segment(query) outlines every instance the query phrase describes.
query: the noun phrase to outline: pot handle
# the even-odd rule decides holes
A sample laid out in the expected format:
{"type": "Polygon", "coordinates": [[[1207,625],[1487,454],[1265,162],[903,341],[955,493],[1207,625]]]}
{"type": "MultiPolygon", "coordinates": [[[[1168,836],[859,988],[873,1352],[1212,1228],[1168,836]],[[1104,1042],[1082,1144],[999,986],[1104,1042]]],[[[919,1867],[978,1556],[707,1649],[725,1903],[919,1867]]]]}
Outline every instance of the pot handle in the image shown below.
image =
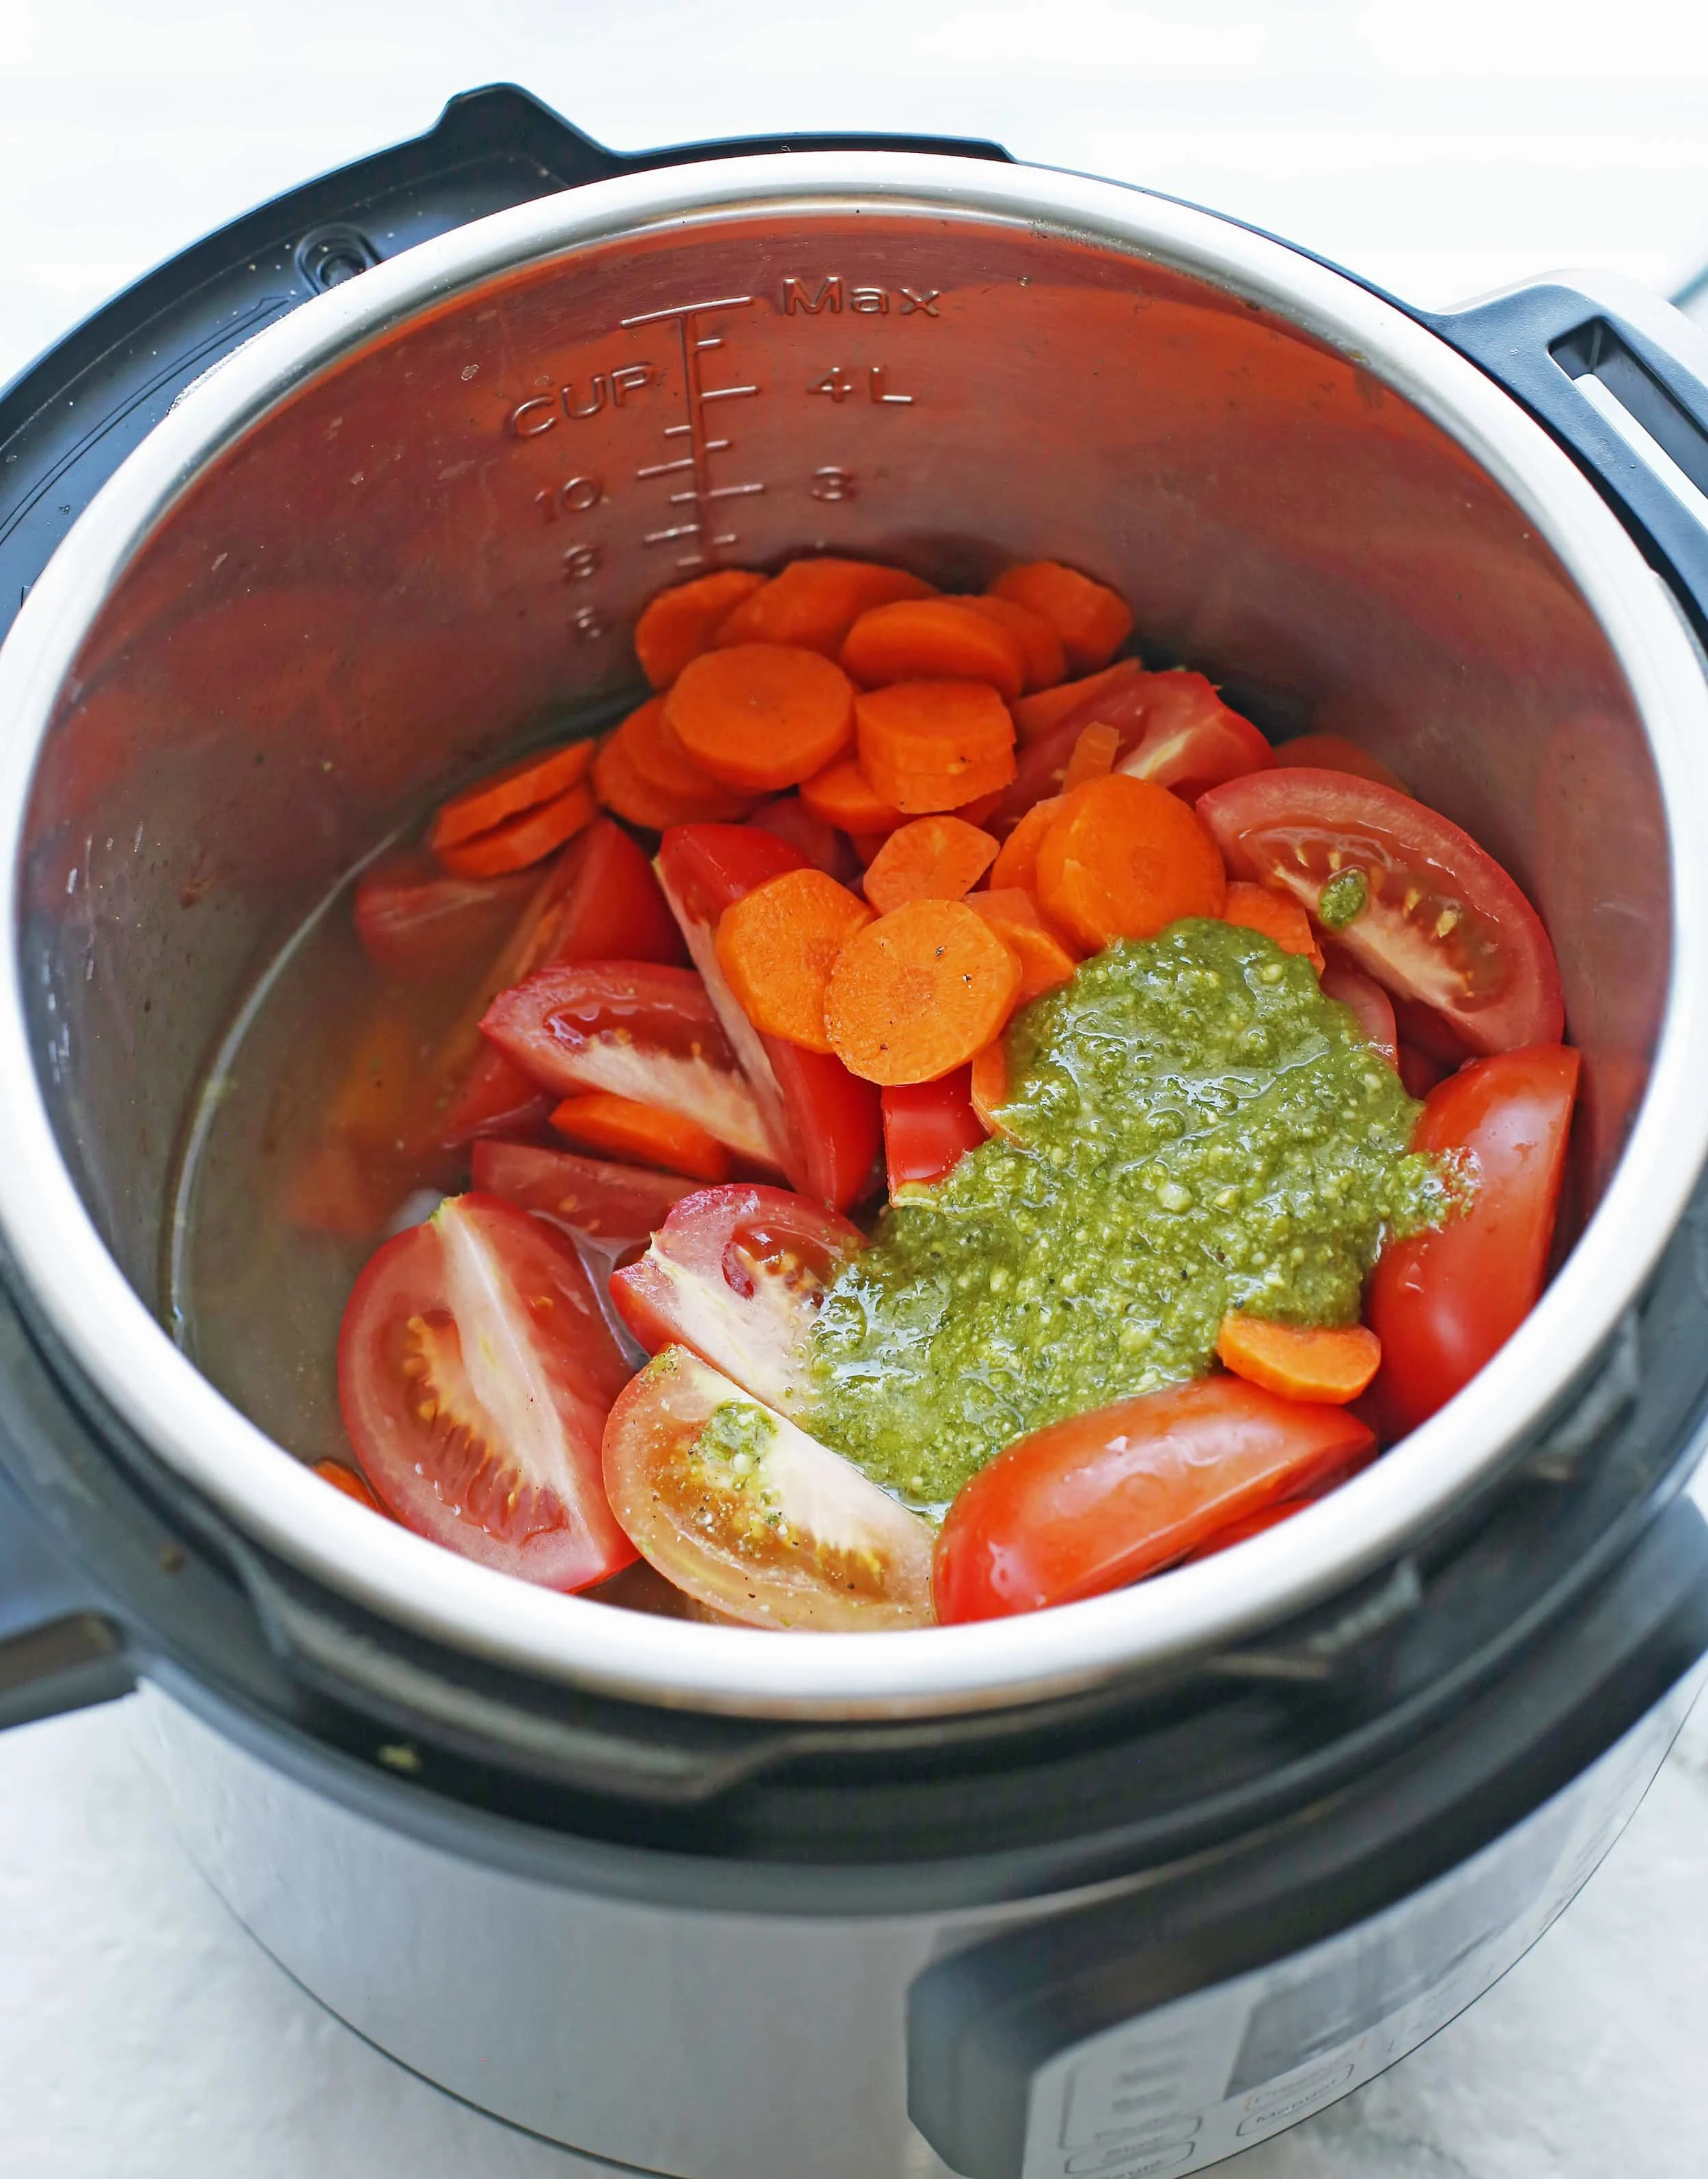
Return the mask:
{"type": "Polygon", "coordinates": [[[1551,283],[1523,288],[1467,309],[1443,314],[1417,313],[1430,328],[1506,389],[1565,447],[1609,501],[1651,564],[1680,590],[1699,635],[1708,638],[1708,509],[1700,516],[1665,478],[1671,467],[1700,495],[1708,493],[1708,387],[1661,343],[1626,315],[1574,288],[1551,283]]]}
{"type": "Polygon", "coordinates": [[[0,1472],[0,1730],[116,1699],[132,1691],[135,1678],[122,1635],[85,1580],[29,1513],[10,1479],[0,1472]]]}

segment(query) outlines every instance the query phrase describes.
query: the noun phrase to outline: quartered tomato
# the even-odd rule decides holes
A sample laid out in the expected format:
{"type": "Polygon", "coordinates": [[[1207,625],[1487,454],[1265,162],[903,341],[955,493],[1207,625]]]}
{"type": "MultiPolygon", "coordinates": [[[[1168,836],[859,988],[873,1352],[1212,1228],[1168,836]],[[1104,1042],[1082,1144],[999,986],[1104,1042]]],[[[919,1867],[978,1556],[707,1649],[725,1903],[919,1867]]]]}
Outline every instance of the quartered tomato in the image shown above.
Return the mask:
{"type": "Polygon", "coordinates": [[[369,867],[358,882],[354,903],[354,923],[365,952],[383,974],[403,980],[432,980],[475,968],[495,953],[540,881],[531,870],[495,878],[473,879],[451,875],[424,849],[387,856],[369,867]]]}
{"type": "Polygon", "coordinates": [[[795,843],[754,826],[707,824],[673,827],[662,837],[656,865],[659,879],[716,1012],[755,1095],[774,1148],[773,1159],[796,1188],[843,1210],[869,1193],[880,1142],[879,1094],[875,1085],[854,1077],[834,1055],[811,1051],[756,1031],[729,989],[716,957],[717,923],[725,909],[767,879],[808,866],[809,858],[795,843]]]}
{"type": "Polygon", "coordinates": [[[932,1083],[887,1087],[881,1093],[886,1158],[891,1200],[895,1201],[901,1188],[931,1183],[947,1176],[964,1152],[987,1140],[986,1130],[973,1106],[970,1062],[932,1083]]]}
{"type": "Polygon", "coordinates": [[[749,827],[770,833],[799,850],[808,864],[822,870],[840,883],[848,884],[859,874],[860,864],[848,835],[806,807],[798,793],[791,793],[760,805],[745,821],[749,827]]]}
{"type": "Polygon", "coordinates": [[[1472,1062],[1430,1092],[1413,1141],[1415,1150],[1458,1154],[1469,1162],[1474,1189],[1468,1208],[1434,1231],[1388,1244],[1377,1264],[1369,1291],[1365,1317],[1382,1342],[1382,1365],[1376,1384],[1384,1423],[1395,1437],[1419,1425],[1461,1389],[1517,1329],[1541,1293],[1554,1226],[1579,1064],[1576,1050],[1554,1045],[1513,1051],[1472,1062]]]}
{"type": "Polygon", "coordinates": [[[675,1342],[689,1347],[756,1397],[785,1408],[799,1405],[806,1390],[807,1336],[825,1288],[841,1264],[865,1244],[859,1229],[824,1205],[782,1190],[759,1185],[733,1184],[698,1190],[678,1201],[655,1234],[645,1256],[612,1279],[612,1300],[630,1331],[651,1353],[675,1342]]]}
{"type": "Polygon", "coordinates": [[[1325,996],[1347,1007],[1355,1017],[1363,1037],[1381,1052],[1391,1065],[1398,1066],[1398,1041],[1394,1007],[1387,993],[1371,979],[1353,966],[1337,948],[1326,948],[1328,958],[1319,980],[1325,996]]]}
{"type": "Polygon", "coordinates": [[[762,1167],[774,1164],[772,1145],[755,1100],[731,1051],[700,978],[690,970],[619,961],[600,961],[546,969],[498,995],[481,1020],[481,1030],[504,1056],[556,1099],[582,1090],[604,1091],[684,1116],[697,1123],[743,1159],[762,1167]]]}
{"type": "Polygon", "coordinates": [[[616,1402],[604,1435],[604,1474],[611,1507],[649,1563],[700,1603],[748,1625],[825,1632],[894,1630],[931,1624],[931,1529],[844,1460],[683,1347],[670,1346],[656,1357],[616,1402]]]}
{"type": "Polygon", "coordinates": [[[676,1203],[695,1189],[696,1183],[675,1175],[526,1144],[485,1139],[474,1143],[471,1153],[472,1184],[476,1190],[499,1196],[523,1209],[552,1218],[616,1252],[645,1244],[676,1203]]]}
{"type": "Polygon", "coordinates": [[[1281,769],[1251,775],[1212,789],[1196,806],[1233,873],[1292,892],[1365,970],[1397,997],[1420,1002],[1442,1015],[1475,1051],[1487,1053],[1558,1040],[1564,1019],[1560,980],[1551,943],[1535,911],[1508,874],[1461,829],[1425,805],[1375,782],[1325,769],[1281,769]]]}
{"type": "Polygon", "coordinates": [[[1286,1400],[1235,1377],[1217,1375],[1128,1400],[1047,1426],[1011,1446],[971,1479],[953,1501],[937,1542],[934,1588],[938,1618],[946,1624],[1010,1615],[1084,1599],[1129,1584],[1189,1555],[1210,1539],[1370,1451],[1373,1434],[1343,1408],[1286,1400]]]}
{"type": "Polygon", "coordinates": [[[338,1351],[339,1404],[363,1472],[386,1508],[417,1533],[489,1567],[558,1590],[575,1590],[602,1579],[634,1558],[634,1548],[612,1514],[601,1482],[601,1446],[605,1419],[630,1373],[578,1256],[538,1219],[495,1198],[473,1194],[448,1199],[432,1218],[382,1246],[357,1280],[344,1312],[338,1351]]]}

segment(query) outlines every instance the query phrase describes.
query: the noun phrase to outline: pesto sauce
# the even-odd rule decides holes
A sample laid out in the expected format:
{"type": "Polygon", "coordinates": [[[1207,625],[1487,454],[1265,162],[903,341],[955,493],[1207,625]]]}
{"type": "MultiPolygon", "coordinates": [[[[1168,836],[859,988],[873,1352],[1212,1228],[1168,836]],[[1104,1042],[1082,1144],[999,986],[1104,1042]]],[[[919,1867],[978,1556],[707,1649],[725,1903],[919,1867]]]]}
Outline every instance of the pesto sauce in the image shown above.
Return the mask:
{"type": "Polygon", "coordinates": [[[1437,1161],[1407,1150],[1419,1109],[1346,1008],[1322,996],[1311,964],[1249,929],[1195,918],[1173,924],[1152,941],[1117,943],[1017,1016],[1006,1037],[1009,1088],[1001,1135],[963,1156],[948,1176],[884,1212],[870,1247],[847,1264],[830,1287],[814,1330],[815,1405],[802,1424],[911,1504],[941,1507],[1013,1439],[1064,1416],[1206,1374],[1222,1315],[1231,1308],[1294,1324],[1344,1325],[1357,1320],[1363,1283],[1385,1236],[1437,1225],[1454,1201],[1454,1180],[1437,1161]]]}

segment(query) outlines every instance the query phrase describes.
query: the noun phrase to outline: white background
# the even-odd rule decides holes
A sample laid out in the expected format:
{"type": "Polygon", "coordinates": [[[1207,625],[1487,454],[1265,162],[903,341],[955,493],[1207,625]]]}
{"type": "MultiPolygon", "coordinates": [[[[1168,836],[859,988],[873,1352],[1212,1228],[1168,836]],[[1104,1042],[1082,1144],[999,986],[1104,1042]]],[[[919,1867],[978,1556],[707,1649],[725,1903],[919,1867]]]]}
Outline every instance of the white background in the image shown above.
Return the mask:
{"type": "MultiPolygon", "coordinates": [[[[519,81],[599,139],[622,149],[723,134],[874,128],[989,135],[1031,159],[1143,182],[1267,226],[1422,302],[1445,303],[1565,264],[1614,267],[1671,293],[1708,261],[1708,9],[1683,0],[1171,1],[1137,7],[1116,0],[892,0],[870,6],[766,0],[417,0],[409,8],[346,0],[0,0],[0,381],[108,294],[211,227],[315,173],[429,127],[448,95],[492,80],[519,81]]],[[[333,2024],[250,1946],[180,1858],[133,1755],[124,1707],[19,1732],[0,1743],[0,2179],[568,2179],[571,2160],[449,2103],[333,2024]]],[[[1708,1719],[1694,1726],[1608,1866],[1558,1929],[1471,2015],[1370,2089],[1232,2167],[1249,2179],[1701,2179],[1701,2055],[1708,2032],[1708,1719]]]]}

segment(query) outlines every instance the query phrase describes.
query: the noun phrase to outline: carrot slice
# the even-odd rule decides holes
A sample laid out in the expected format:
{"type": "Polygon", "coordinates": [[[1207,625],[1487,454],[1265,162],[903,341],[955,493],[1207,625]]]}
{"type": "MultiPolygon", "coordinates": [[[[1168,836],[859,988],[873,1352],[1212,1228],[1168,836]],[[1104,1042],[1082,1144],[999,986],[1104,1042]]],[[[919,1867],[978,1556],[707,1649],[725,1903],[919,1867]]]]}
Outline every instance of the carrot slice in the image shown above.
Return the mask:
{"type": "Polygon", "coordinates": [[[732,791],[693,761],[664,716],[664,697],[652,698],[626,717],[615,730],[615,738],[622,744],[623,755],[644,782],[670,797],[710,802],[728,800],[732,791]]]}
{"type": "Polygon", "coordinates": [[[990,883],[992,889],[1035,888],[1037,853],[1049,829],[1063,810],[1064,797],[1057,794],[1036,803],[1023,815],[1002,845],[991,872],[990,883]]]}
{"type": "Polygon", "coordinates": [[[1381,1348],[1377,1335],[1360,1325],[1339,1328],[1294,1326],[1231,1311],[1222,1320],[1216,1351],[1226,1367],[1248,1381],[1287,1399],[1343,1404],[1357,1397],[1370,1382],[1381,1362],[1381,1348]]]}
{"type": "Polygon", "coordinates": [[[825,1026],[832,1046],[851,1073],[884,1085],[932,1081],[969,1061],[994,1039],[1008,1018],[1019,987],[1020,967],[1013,949],[964,901],[914,900],[854,933],[838,955],[825,996],[825,1026]]]}
{"type": "Polygon", "coordinates": [[[736,607],[765,585],[767,578],[754,571],[723,568],[659,592],[643,610],[636,623],[634,639],[637,658],[649,683],[656,689],[667,689],[691,660],[711,647],[718,629],[736,607]]]}
{"type": "Polygon", "coordinates": [[[909,815],[951,810],[1008,784],[1014,777],[1013,723],[1006,705],[990,685],[972,682],[925,680],[903,683],[858,695],[855,705],[860,766],[876,792],[909,815]]]}
{"type": "Polygon", "coordinates": [[[1283,951],[1310,959],[1320,976],[1326,965],[1304,908],[1292,897],[1250,881],[1233,881],[1227,883],[1221,919],[1231,924],[1257,930],[1271,938],[1283,951]]]}
{"type": "Polygon", "coordinates": [[[1033,609],[1007,598],[988,596],[959,596],[955,601],[1008,628],[1020,643],[1025,659],[1025,691],[1030,694],[1049,689],[1064,679],[1068,668],[1065,651],[1060,637],[1053,624],[1033,609]]]}
{"type": "Polygon", "coordinates": [[[321,1479],[358,1503],[377,1513],[384,1514],[384,1509],[364,1479],[353,1469],[343,1464],[329,1459],[324,1459],[313,1463],[312,1472],[321,1479]]]}
{"type": "Polygon", "coordinates": [[[1084,727],[1076,740],[1063,777],[1063,791],[1064,794],[1095,778],[1107,776],[1112,769],[1122,737],[1118,727],[1100,722],[1084,727]]]}
{"type": "Polygon", "coordinates": [[[705,794],[668,793],[641,777],[619,733],[608,738],[601,747],[594,765],[594,783],[601,802],[615,815],[637,826],[660,832],[675,825],[693,822],[734,822],[747,815],[753,801],[712,781],[705,794]]]}
{"type": "Polygon", "coordinates": [[[726,1147],[691,1118],[612,1093],[591,1093],[566,1098],[551,1112],[551,1122],[555,1130],[579,1147],[711,1183],[724,1181],[731,1167],[726,1147]]]}
{"type": "Polygon", "coordinates": [[[876,793],[856,758],[841,759],[800,785],[800,798],[810,811],[828,822],[854,835],[887,834],[906,821],[902,812],[876,793]]]}
{"type": "Polygon", "coordinates": [[[975,1114],[990,1135],[1008,1132],[998,1116],[1008,1098],[1008,1070],[1004,1045],[999,1036],[975,1056],[970,1064],[969,1092],[975,1114]]]}
{"type": "Polygon", "coordinates": [[[446,869],[459,877],[485,878],[527,868],[544,859],[591,821],[598,807],[590,786],[579,782],[559,796],[456,845],[438,847],[435,851],[446,869]]]}
{"type": "Polygon", "coordinates": [[[1131,632],[1134,617],[1125,601],[1112,589],[1060,563],[1045,561],[1009,568],[988,586],[991,594],[1030,607],[1051,622],[1061,637],[1069,666],[1080,674],[1106,666],[1131,632]]]}
{"type": "Polygon", "coordinates": [[[1051,929],[1030,894],[1016,888],[972,893],[967,902],[1013,949],[1020,963],[1021,981],[1015,1004],[1022,1005],[1072,979],[1078,963],[1056,932],[1051,929]]]}
{"type": "Polygon", "coordinates": [[[841,755],[854,736],[854,689],[848,678],[833,661],[803,647],[755,643],[709,651],[688,663],[664,699],[664,718],[692,760],[717,780],[750,793],[771,793],[804,782],[841,755]]]}
{"type": "Polygon", "coordinates": [[[1333,733],[1306,734],[1275,746],[1272,760],[1277,766],[1315,768],[1344,772],[1370,780],[1409,796],[1410,789],[1379,759],[1350,739],[1333,733]]]}
{"type": "Polygon", "coordinates": [[[809,868],[784,873],[758,886],[723,911],[715,938],[718,965],[737,1000],[756,1029],[811,1051],[827,1053],[833,1050],[825,1024],[825,989],[839,952],[852,936],[874,919],[870,908],[821,870],[809,868]]]}
{"type": "Polygon", "coordinates": [[[859,685],[870,689],[915,680],[938,679],[988,682],[1006,701],[1019,697],[1026,681],[1026,654],[1019,638],[1001,623],[977,613],[958,598],[931,598],[897,601],[871,609],[854,623],[839,652],[842,667],[859,685]]]}
{"type": "Polygon", "coordinates": [[[584,778],[593,761],[595,744],[585,738],[530,756],[481,780],[447,800],[439,809],[427,837],[427,845],[436,852],[490,832],[506,820],[557,799],[584,778]]]}
{"type": "Polygon", "coordinates": [[[1046,914],[1088,950],[1096,951],[1119,938],[1147,939],[1181,916],[1219,916],[1226,893],[1226,875],[1214,843],[1188,804],[1152,782],[1118,773],[1077,789],[1046,832],[1038,852],[1035,892],[1046,914]]]}
{"type": "Polygon", "coordinates": [[[1025,745],[1043,737],[1094,699],[1113,695],[1129,680],[1143,673],[1142,665],[1135,659],[1124,659],[1096,673],[1022,697],[1013,707],[1019,741],[1025,745]]]}
{"type": "Polygon", "coordinates": [[[887,913],[909,900],[923,897],[952,899],[965,897],[995,859],[998,846],[991,837],[953,814],[942,813],[916,819],[892,832],[865,872],[865,892],[867,901],[881,914],[887,913]]]}
{"type": "Polygon", "coordinates": [[[893,601],[934,596],[933,586],[900,569],[861,561],[827,557],[795,560],[735,607],[717,632],[719,647],[758,642],[805,647],[833,659],[857,617],[871,608],[893,601]]]}

